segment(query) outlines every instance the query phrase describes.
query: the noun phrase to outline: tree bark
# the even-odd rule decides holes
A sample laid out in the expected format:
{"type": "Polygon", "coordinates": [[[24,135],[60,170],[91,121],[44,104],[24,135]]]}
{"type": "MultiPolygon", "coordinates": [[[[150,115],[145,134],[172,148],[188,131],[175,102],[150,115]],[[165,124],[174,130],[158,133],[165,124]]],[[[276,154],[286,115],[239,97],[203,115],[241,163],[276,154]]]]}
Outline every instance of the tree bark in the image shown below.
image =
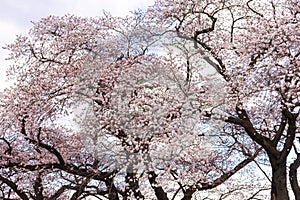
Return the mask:
{"type": "Polygon", "coordinates": [[[288,194],[287,183],[287,174],[286,159],[278,159],[278,158],[271,155],[269,155],[270,162],[272,167],[272,174],[271,193],[271,200],[288,200],[290,199],[288,194]]]}
{"type": "Polygon", "coordinates": [[[131,169],[127,171],[127,173],[125,179],[126,186],[125,189],[125,194],[130,196],[130,194],[131,190],[133,194],[136,199],[145,199],[143,195],[140,191],[139,185],[138,178],[137,178],[135,173],[129,171],[133,168],[132,167],[131,165],[131,169]]]}
{"type": "Polygon", "coordinates": [[[155,193],[157,199],[160,200],[169,200],[168,196],[167,198],[167,193],[164,191],[162,187],[157,185],[156,178],[157,176],[154,171],[150,171],[149,173],[148,171],[148,179],[155,193]]]}
{"type": "Polygon", "coordinates": [[[188,188],[190,189],[187,189],[184,193],[184,197],[180,200],[191,200],[193,195],[194,194],[196,190],[194,189],[188,188]]]}
{"type": "Polygon", "coordinates": [[[114,184],[113,179],[108,179],[104,182],[106,182],[106,185],[108,189],[108,199],[111,200],[119,200],[118,192],[117,189],[114,184]]]}
{"type": "Polygon", "coordinates": [[[297,170],[300,166],[300,154],[298,153],[297,152],[297,157],[294,161],[290,166],[289,177],[291,185],[295,198],[295,200],[300,200],[300,187],[298,181],[297,170]]]}

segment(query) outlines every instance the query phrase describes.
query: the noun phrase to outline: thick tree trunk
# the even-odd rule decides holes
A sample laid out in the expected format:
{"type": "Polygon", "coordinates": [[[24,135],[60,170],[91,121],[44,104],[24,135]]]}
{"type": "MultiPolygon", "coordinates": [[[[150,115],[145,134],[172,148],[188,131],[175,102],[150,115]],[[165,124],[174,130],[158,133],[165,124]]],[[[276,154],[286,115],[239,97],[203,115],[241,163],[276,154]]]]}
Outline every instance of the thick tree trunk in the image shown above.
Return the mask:
{"type": "Polygon", "coordinates": [[[279,159],[272,156],[269,156],[272,168],[272,175],[271,194],[271,200],[288,200],[290,199],[288,194],[287,183],[287,174],[286,159],[279,159]]]}
{"type": "Polygon", "coordinates": [[[114,184],[113,179],[108,179],[104,182],[106,183],[106,187],[108,188],[108,199],[111,200],[119,200],[118,192],[117,189],[114,184]]]}
{"type": "Polygon", "coordinates": [[[165,192],[161,186],[157,186],[157,182],[156,180],[157,176],[154,171],[150,171],[149,173],[148,171],[148,179],[150,183],[152,188],[153,188],[157,199],[160,200],[169,200],[166,192],[165,192]]]}
{"type": "Polygon", "coordinates": [[[184,197],[180,200],[191,200],[193,195],[194,194],[196,190],[194,189],[188,188],[190,189],[187,189],[184,193],[184,197]]]}
{"type": "Polygon", "coordinates": [[[300,200],[300,187],[298,181],[298,177],[297,170],[300,166],[300,155],[298,152],[296,160],[294,160],[294,161],[290,166],[289,176],[291,184],[292,189],[295,197],[295,200],[300,200]]]}

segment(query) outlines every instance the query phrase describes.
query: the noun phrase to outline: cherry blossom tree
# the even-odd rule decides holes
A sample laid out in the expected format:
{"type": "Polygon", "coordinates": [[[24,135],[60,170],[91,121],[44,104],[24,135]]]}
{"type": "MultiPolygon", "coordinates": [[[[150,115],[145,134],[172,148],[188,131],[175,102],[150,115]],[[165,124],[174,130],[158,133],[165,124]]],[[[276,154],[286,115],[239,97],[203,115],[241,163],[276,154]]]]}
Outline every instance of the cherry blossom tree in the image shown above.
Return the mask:
{"type": "Polygon", "coordinates": [[[289,177],[295,199],[299,199],[299,186],[296,173],[299,166],[299,141],[295,138],[299,131],[299,87],[299,54],[299,14],[300,6],[299,1],[290,0],[286,1],[277,0],[257,1],[253,0],[229,1],[185,1],[179,0],[171,1],[159,0],[151,10],[153,17],[175,32],[181,37],[195,42],[195,46],[208,56],[205,60],[213,65],[226,82],[228,94],[226,99],[225,120],[240,135],[247,134],[253,141],[262,146],[268,157],[272,168],[272,180],[271,199],[289,199],[287,184],[287,160],[292,151],[296,152],[297,157],[289,168],[289,177]]]}
{"type": "Polygon", "coordinates": [[[192,62],[198,55],[215,68],[213,61],[198,48],[191,48],[182,41],[175,43],[171,39],[177,37],[174,33],[154,21],[139,11],[125,18],[112,17],[108,12],[98,18],[82,18],[68,15],[61,17],[50,16],[35,23],[28,35],[18,36],[15,42],[5,47],[12,52],[9,58],[13,63],[8,71],[8,75],[15,84],[1,93],[1,134],[0,191],[1,199],[81,199],[91,196],[112,199],[146,199],[148,194],[159,199],[179,198],[191,199],[194,192],[213,188],[221,184],[257,157],[261,150],[258,145],[250,142],[248,146],[242,145],[242,141],[248,138],[231,134],[243,132],[230,126],[223,129],[223,123],[217,140],[198,136],[202,132],[208,134],[201,125],[201,121],[209,126],[221,121],[217,117],[211,122],[212,108],[218,107],[210,88],[206,84],[207,80],[200,73],[200,66],[192,62]],[[206,150],[213,143],[223,146],[222,150],[206,150]]]}
{"type": "Polygon", "coordinates": [[[1,146],[4,151],[1,155],[1,197],[7,199],[64,199],[68,197],[67,191],[76,191],[70,197],[75,200],[84,193],[99,194],[106,194],[104,186],[90,192],[83,190],[90,182],[92,177],[95,182],[88,187],[93,188],[95,184],[106,177],[108,183],[113,172],[101,169],[94,171],[93,166],[97,166],[98,161],[86,152],[83,144],[73,132],[57,124],[58,118],[67,114],[72,103],[73,85],[81,62],[91,57],[90,51],[94,48],[98,39],[95,36],[99,29],[98,21],[79,18],[72,16],[61,18],[50,16],[35,24],[35,28],[30,31],[30,37],[19,36],[14,44],[8,46],[8,48],[17,50],[12,52],[11,59],[17,62],[11,66],[11,74],[15,79],[15,84],[12,88],[5,91],[1,99],[1,146]],[[86,32],[84,24],[89,26],[90,34],[82,34],[79,38],[77,34],[86,32]]]}

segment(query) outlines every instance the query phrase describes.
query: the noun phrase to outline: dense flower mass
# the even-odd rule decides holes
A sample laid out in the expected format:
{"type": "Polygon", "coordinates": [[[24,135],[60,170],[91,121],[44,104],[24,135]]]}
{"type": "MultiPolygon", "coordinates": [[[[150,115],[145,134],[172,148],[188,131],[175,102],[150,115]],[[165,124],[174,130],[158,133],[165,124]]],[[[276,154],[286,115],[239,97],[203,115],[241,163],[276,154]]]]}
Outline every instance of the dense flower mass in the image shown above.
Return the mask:
{"type": "Polygon", "coordinates": [[[187,200],[203,190],[209,191],[226,182],[226,187],[240,187],[228,182],[231,177],[250,163],[268,159],[272,170],[270,184],[252,186],[254,181],[243,187],[252,189],[240,194],[235,193],[238,189],[232,189],[232,195],[244,199],[271,197],[272,200],[289,200],[288,180],[296,200],[300,198],[297,171],[300,162],[299,141],[296,135],[300,133],[300,36],[299,27],[300,5],[298,1],[269,0],[265,1],[249,0],[227,1],[159,0],[145,11],[138,10],[123,18],[111,16],[108,12],[97,18],[84,18],[71,15],[46,17],[34,23],[27,35],[18,36],[15,42],[5,47],[11,52],[8,59],[13,62],[7,74],[15,84],[1,93],[0,122],[0,199],[81,199],[92,197],[114,200],[125,199],[155,199],[165,200],[179,198],[187,200]],[[267,189],[271,191],[271,195],[261,192],[267,189]]]}

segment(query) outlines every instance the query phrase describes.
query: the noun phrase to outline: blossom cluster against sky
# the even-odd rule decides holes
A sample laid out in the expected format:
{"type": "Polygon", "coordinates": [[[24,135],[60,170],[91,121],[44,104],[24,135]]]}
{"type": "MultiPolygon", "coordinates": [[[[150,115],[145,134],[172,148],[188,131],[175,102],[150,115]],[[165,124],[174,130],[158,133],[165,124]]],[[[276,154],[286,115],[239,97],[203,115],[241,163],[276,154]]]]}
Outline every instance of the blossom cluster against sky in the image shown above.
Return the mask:
{"type": "Polygon", "coordinates": [[[1,48],[5,45],[13,42],[17,35],[26,34],[32,26],[32,21],[37,21],[41,18],[51,15],[56,15],[61,16],[67,14],[72,14],[85,17],[93,17],[101,15],[104,10],[109,12],[117,16],[125,16],[131,11],[139,8],[143,9],[152,4],[154,0],[1,0],[0,13],[0,79],[0,91],[7,85],[5,76],[5,72],[9,64],[5,59],[8,55],[9,52],[1,48]]]}

